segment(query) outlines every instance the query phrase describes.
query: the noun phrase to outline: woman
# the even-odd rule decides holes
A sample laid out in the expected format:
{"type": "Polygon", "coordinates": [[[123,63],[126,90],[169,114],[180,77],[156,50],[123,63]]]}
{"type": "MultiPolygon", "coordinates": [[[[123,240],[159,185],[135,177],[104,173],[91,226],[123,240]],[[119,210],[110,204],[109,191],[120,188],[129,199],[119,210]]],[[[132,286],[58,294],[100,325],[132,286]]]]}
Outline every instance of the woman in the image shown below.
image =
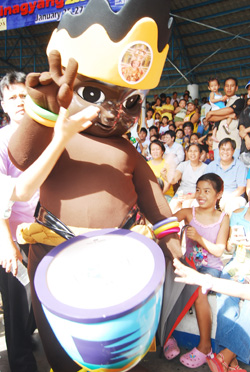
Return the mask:
{"type": "Polygon", "coordinates": [[[175,195],[172,199],[170,203],[171,208],[173,213],[182,208],[185,207],[187,208],[191,206],[195,198],[196,184],[198,179],[204,172],[207,166],[207,165],[200,160],[202,149],[199,144],[191,143],[187,150],[188,160],[181,163],[177,166],[174,177],[173,176],[172,184],[177,184],[180,180],[180,184],[177,190],[175,195]]]}
{"type": "Polygon", "coordinates": [[[174,194],[173,185],[172,187],[171,181],[175,171],[176,165],[175,167],[175,162],[172,158],[172,155],[170,154],[164,159],[163,156],[165,151],[165,147],[163,143],[159,140],[155,140],[150,143],[149,149],[152,159],[148,161],[148,164],[153,171],[158,180],[159,184],[162,185],[162,190],[164,195],[169,202],[174,194]]]}

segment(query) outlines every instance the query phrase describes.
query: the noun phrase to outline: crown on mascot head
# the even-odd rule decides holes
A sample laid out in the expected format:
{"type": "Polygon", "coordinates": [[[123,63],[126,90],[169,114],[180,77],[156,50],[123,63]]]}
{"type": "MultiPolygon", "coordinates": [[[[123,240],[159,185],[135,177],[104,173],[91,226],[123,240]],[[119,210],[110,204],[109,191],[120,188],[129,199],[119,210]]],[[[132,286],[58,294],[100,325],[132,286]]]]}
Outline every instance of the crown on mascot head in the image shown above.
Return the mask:
{"type": "Polygon", "coordinates": [[[169,16],[170,0],[126,0],[122,8],[116,13],[112,11],[108,0],[90,0],[82,14],[78,15],[72,15],[68,12],[63,16],[58,27],[52,34],[47,50],[47,54],[53,50],[58,50],[61,55],[63,67],[67,66],[69,58],[74,58],[78,63],[78,73],[88,77],[112,84],[135,89],[152,89],[158,85],[169,47],[168,43],[169,39],[172,20],[169,16]]]}

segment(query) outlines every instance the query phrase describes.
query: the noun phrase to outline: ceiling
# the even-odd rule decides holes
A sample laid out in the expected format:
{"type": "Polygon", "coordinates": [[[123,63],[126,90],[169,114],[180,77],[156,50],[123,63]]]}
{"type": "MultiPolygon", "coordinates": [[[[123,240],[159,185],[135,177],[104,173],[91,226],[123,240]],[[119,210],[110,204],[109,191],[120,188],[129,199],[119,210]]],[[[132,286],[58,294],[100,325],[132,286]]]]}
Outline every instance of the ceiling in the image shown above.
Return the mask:
{"type": "MultiPolygon", "coordinates": [[[[171,95],[174,90],[182,95],[188,84],[198,84],[200,97],[208,95],[207,82],[209,76],[217,76],[223,88],[223,80],[229,76],[237,77],[239,82],[239,93],[246,93],[244,86],[250,79],[250,0],[172,0],[171,15],[174,21],[169,51],[160,82],[157,88],[149,92],[149,98],[156,94],[165,93],[171,95]]],[[[21,70],[27,73],[33,71],[43,71],[47,69],[47,59],[45,51],[51,34],[57,23],[47,23],[34,26],[0,32],[0,76],[13,69],[21,70]]]]}

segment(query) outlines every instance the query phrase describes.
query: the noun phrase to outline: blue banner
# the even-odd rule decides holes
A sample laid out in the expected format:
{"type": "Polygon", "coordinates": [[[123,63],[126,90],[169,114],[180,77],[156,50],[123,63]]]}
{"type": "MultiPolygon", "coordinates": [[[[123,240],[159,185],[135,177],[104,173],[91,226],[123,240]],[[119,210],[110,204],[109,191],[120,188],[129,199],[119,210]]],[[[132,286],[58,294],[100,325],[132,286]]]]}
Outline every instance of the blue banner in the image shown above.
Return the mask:
{"type": "MultiPolygon", "coordinates": [[[[24,27],[43,23],[60,21],[63,14],[68,11],[74,14],[81,14],[90,0],[1,0],[0,11],[0,31],[24,27]]],[[[119,11],[125,2],[125,0],[108,0],[113,11],[115,12],[119,11]]]]}

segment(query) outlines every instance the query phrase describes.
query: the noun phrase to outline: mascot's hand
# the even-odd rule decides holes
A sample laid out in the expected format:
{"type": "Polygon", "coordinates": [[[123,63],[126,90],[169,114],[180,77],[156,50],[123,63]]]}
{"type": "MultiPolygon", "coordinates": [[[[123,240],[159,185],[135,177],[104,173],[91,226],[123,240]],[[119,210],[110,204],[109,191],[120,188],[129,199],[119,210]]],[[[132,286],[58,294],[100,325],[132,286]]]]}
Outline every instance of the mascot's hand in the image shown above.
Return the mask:
{"type": "Polygon", "coordinates": [[[67,108],[72,100],[73,94],[73,86],[75,78],[77,74],[78,64],[73,58],[70,59],[65,70],[62,70],[60,53],[54,50],[50,53],[48,58],[49,62],[49,72],[37,73],[32,73],[27,76],[26,83],[28,93],[36,104],[54,113],[58,113],[60,106],[67,108]]]}

